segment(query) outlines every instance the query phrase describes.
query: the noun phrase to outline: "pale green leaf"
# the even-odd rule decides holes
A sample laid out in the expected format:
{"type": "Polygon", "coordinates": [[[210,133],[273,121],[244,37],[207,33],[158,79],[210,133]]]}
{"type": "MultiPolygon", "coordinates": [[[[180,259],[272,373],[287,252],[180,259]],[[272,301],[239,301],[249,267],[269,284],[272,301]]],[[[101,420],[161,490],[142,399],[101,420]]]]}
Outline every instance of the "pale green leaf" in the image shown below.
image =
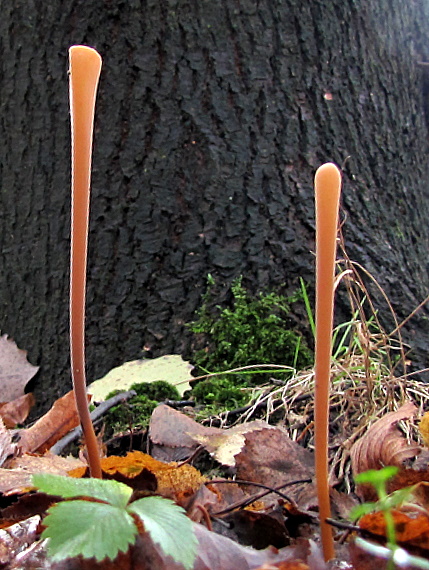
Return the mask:
{"type": "Polygon", "coordinates": [[[180,506],[169,500],[161,497],[151,496],[135,501],[128,506],[127,510],[135,514],[142,520],[145,529],[150,535],[153,541],[158,544],[166,555],[170,555],[187,569],[192,569],[195,561],[197,548],[197,541],[191,520],[186,516],[185,512],[180,506]]]}
{"type": "Polygon", "coordinates": [[[49,538],[48,545],[48,554],[54,562],[81,555],[85,558],[95,558],[98,562],[107,557],[113,560],[118,555],[119,551],[125,552],[131,543],[135,541],[138,530],[132,518],[125,510],[103,503],[76,500],[62,502],[50,508],[44,522],[47,527],[42,534],[42,538],[49,538]]]}
{"type": "Polygon", "coordinates": [[[33,485],[43,492],[52,495],[60,496],[64,498],[83,497],[89,497],[101,500],[109,503],[119,508],[125,508],[132,494],[132,489],[126,485],[122,483],[110,480],[103,480],[91,478],[87,479],[79,479],[51,474],[43,473],[33,475],[32,479],[33,485]]]}
{"type": "Polygon", "coordinates": [[[187,390],[191,389],[189,381],[193,379],[191,373],[193,366],[188,362],[183,360],[180,355],[167,355],[154,359],[144,359],[128,362],[118,367],[113,369],[104,377],[94,382],[88,386],[88,393],[92,394],[94,402],[99,402],[104,401],[107,395],[114,390],[127,391],[134,383],[149,383],[162,380],[175,386],[181,396],[187,390]]]}

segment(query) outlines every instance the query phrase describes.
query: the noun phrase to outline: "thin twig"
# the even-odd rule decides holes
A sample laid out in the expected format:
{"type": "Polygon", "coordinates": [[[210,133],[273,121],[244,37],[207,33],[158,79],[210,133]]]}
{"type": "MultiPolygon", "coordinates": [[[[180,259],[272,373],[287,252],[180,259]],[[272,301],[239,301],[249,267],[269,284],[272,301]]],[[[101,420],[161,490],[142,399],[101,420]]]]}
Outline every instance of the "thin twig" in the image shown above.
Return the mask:
{"type": "MultiPolygon", "coordinates": [[[[110,409],[114,406],[127,400],[136,395],[134,389],[129,391],[120,393],[105,401],[98,405],[90,414],[92,423],[101,417],[110,409]]],[[[82,427],[78,426],[57,442],[50,450],[51,454],[58,455],[71,443],[82,436],[82,427]]]]}

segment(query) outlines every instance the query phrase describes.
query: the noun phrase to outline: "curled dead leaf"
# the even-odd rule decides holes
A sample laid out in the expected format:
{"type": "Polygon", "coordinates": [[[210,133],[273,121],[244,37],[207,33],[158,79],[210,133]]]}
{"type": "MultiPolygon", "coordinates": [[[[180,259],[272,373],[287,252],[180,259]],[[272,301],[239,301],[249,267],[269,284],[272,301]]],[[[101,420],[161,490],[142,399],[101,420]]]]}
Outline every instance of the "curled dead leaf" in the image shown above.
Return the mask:
{"type": "Polygon", "coordinates": [[[374,423],[369,429],[366,434],[355,443],[350,451],[353,474],[355,475],[370,469],[379,469],[387,465],[401,466],[408,459],[413,458],[419,454],[421,449],[417,444],[413,445],[409,444],[397,427],[397,423],[402,420],[406,420],[412,418],[418,410],[412,402],[406,402],[403,406],[394,412],[390,412],[374,423]]]}

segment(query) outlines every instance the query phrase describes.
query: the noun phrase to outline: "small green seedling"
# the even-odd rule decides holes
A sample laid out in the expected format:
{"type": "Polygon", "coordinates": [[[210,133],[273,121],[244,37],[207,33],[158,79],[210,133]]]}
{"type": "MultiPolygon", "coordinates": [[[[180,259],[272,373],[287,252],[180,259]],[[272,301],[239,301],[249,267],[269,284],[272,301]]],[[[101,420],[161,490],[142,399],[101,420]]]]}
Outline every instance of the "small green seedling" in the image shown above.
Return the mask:
{"type": "MultiPolygon", "coordinates": [[[[350,516],[354,521],[366,514],[377,511],[383,512],[386,524],[386,528],[387,548],[391,554],[387,567],[393,569],[397,563],[395,560],[397,549],[401,550],[397,544],[395,526],[392,510],[399,507],[406,502],[415,489],[416,485],[397,490],[389,495],[387,491],[387,483],[398,473],[398,467],[392,466],[387,466],[379,470],[369,470],[355,476],[356,483],[361,484],[371,484],[375,489],[379,500],[375,502],[366,502],[356,507],[351,511],[350,516]]],[[[368,541],[360,541],[365,543],[368,541]]]]}
{"type": "Polygon", "coordinates": [[[68,499],[49,508],[48,514],[43,522],[46,527],[42,534],[42,538],[48,538],[47,550],[53,562],[75,557],[92,558],[99,562],[106,558],[114,560],[120,552],[126,552],[137,538],[138,530],[133,516],[137,516],[142,522],[144,529],[161,549],[165,555],[169,555],[188,570],[193,567],[196,556],[197,542],[192,523],[183,509],[172,501],[158,496],[149,496],[130,503],[133,490],[125,484],[111,480],[89,479],[79,479],[49,474],[35,474],[32,479],[34,486],[44,493],[68,499]]]}

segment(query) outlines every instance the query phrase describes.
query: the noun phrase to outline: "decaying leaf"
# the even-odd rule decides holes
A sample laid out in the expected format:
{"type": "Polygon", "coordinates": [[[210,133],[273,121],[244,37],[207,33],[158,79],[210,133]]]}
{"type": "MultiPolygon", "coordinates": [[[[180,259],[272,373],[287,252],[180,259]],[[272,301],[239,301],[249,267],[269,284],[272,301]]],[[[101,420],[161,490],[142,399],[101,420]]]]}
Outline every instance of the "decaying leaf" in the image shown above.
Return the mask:
{"type": "Polygon", "coordinates": [[[421,448],[416,445],[410,445],[406,440],[397,427],[399,421],[408,419],[416,415],[417,409],[412,402],[407,402],[396,411],[388,413],[372,425],[364,436],[357,441],[351,449],[350,453],[353,473],[356,474],[372,469],[379,469],[384,466],[389,465],[401,466],[403,462],[414,457],[419,454],[421,448]]]}
{"type": "MultiPolygon", "coordinates": [[[[278,427],[274,429],[266,429],[250,432],[245,435],[245,444],[239,454],[235,456],[237,478],[267,485],[274,488],[280,485],[296,481],[312,479],[314,475],[314,458],[312,453],[302,447],[297,443],[291,440],[285,430],[278,427]]],[[[288,488],[285,492],[297,501],[304,508],[308,508],[308,503],[312,501],[314,496],[311,485],[296,485],[288,488]],[[301,494],[311,493],[311,500],[301,494]]]]}
{"type": "Polygon", "coordinates": [[[171,459],[172,455],[179,455],[178,460],[188,456],[200,445],[214,457],[221,464],[233,467],[235,463],[234,456],[240,452],[245,443],[245,435],[253,431],[265,429],[272,430],[278,429],[263,421],[257,420],[238,425],[228,429],[223,429],[203,426],[182,413],[165,405],[161,404],[154,411],[150,420],[149,435],[157,457],[167,458],[171,459]]]}
{"type": "Polygon", "coordinates": [[[52,455],[38,456],[25,454],[21,457],[14,458],[10,463],[8,469],[0,469],[0,493],[7,495],[21,493],[23,489],[32,487],[31,480],[32,475],[38,473],[49,473],[61,475],[67,475],[67,471],[84,465],[80,460],[72,457],[66,458],[52,455]]]}
{"type": "MultiPolygon", "coordinates": [[[[197,469],[187,464],[180,466],[175,462],[165,463],[139,451],[128,452],[125,457],[113,456],[101,459],[101,465],[103,473],[128,485],[133,488],[140,486],[139,476],[145,469],[154,475],[156,479],[156,490],[161,496],[172,499],[182,506],[191,498],[206,480],[197,469]],[[115,474],[120,474],[120,478],[115,477],[115,474]]],[[[85,467],[68,472],[71,477],[83,477],[88,473],[85,467]]],[[[144,481],[150,484],[148,477],[144,474],[144,481]]]]}
{"type": "Polygon", "coordinates": [[[144,359],[131,361],[113,369],[104,377],[94,382],[88,386],[88,392],[92,395],[94,402],[99,402],[104,401],[107,395],[114,390],[127,391],[134,383],[152,382],[162,380],[176,387],[181,395],[187,390],[191,388],[189,381],[193,378],[191,374],[193,367],[189,362],[183,360],[180,355],[166,355],[155,359],[144,359]]]}
{"type": "MultiPolygon", "coordinates": [[[[420,553],[427,557],[429,556],[429,520],[426,514],[417,512],[408,514],[398,510],[391,510],[395,525],[395,534],[397,543],[407,550],[419,549],[420,553]]],[[[380,512],[375,512],[366,515],[361,518],[359,522],[359,528],[369,531],[373,534],[386,539],[386,522],[384,513],[380,512]]]]}
{"type": "Polygon", "coordinates": [[[4,423],[7,428],[13,428],[25,421],[34,403],[34,397],[32,393],[27,393],[9,402],[4,403],[0,403],[0,416],[3,420],[4,423]]]}
{"type": "Polygon", "coordinates": [[[1,400],[4,402],[9,402],[23,395],[25,386],[37,372],[40,368],[29,363],[27,359],[27,352],[17,347],[16,343],[5,334],[0,337],[0,388],[1,400]]]}
{"type": "Polygon", "coordinates": [[[429,447],[429,412],[426,412],[422,417],[420,420],[418,427],[423,440],[426,447],[429,447]]]}
{"type": "Polygon", "coordinates": [[[192,455],[193,451],[201,444],[194,438],[198,435],[208,436],[220,432],[218,428],[207,427],[200,424],[184,414],[164,404],[160,404],[154,410],[151,417],[149,427],[149,437],[152,444],[152,455],[157,459],[164,461],[180,461],[185,459],[192,455]]]}
{"type": "Polygon", "coordinates": [[[234,467],[236,464],[235,456],[241,452],[245,444],[247,436],[252,432],[262,430],[271,432],[277,430],[277,428],[259,420],[241,424],[229,429],[217,429],[215,433],[206,434],[189,434],[192,438],[200,444],[220,463],[227,466],[234,467]]]}
{"type": "Polygon", "coordinates": [[[10,433],[8,429],[7,430],[0,416],[0,468],[5,464],[7,460],[14,456],[16,454],[17,448],[16,444],[12,443],[12,438],[10,433]]]}
{"type": "Polygon", "coordinates": [[[79,420],[76,408],[74,394],[72,390],[55,402],[52,408],[31,427],[20,431],[19,434],[20,438],[19,443],[22,452],[34,453],[37,452],[42,454],[56,443],[60,439],[79,424],[79,420]]]}
{"type": "Polygon", "coordinates": [[[40,516],[34,516],[22,522],[14,524],[5,530],[0,530],[0,567],[5,568],[16,569],[21,568],[26,570],[46,568],[38,557],[34,545],[38,537],[38,529],[40,522],[40,516]],[[19,552],[22,561],[28,551],[32,557],[31,565],[20,566],[16,565],[16,557],[19,552]]]}

